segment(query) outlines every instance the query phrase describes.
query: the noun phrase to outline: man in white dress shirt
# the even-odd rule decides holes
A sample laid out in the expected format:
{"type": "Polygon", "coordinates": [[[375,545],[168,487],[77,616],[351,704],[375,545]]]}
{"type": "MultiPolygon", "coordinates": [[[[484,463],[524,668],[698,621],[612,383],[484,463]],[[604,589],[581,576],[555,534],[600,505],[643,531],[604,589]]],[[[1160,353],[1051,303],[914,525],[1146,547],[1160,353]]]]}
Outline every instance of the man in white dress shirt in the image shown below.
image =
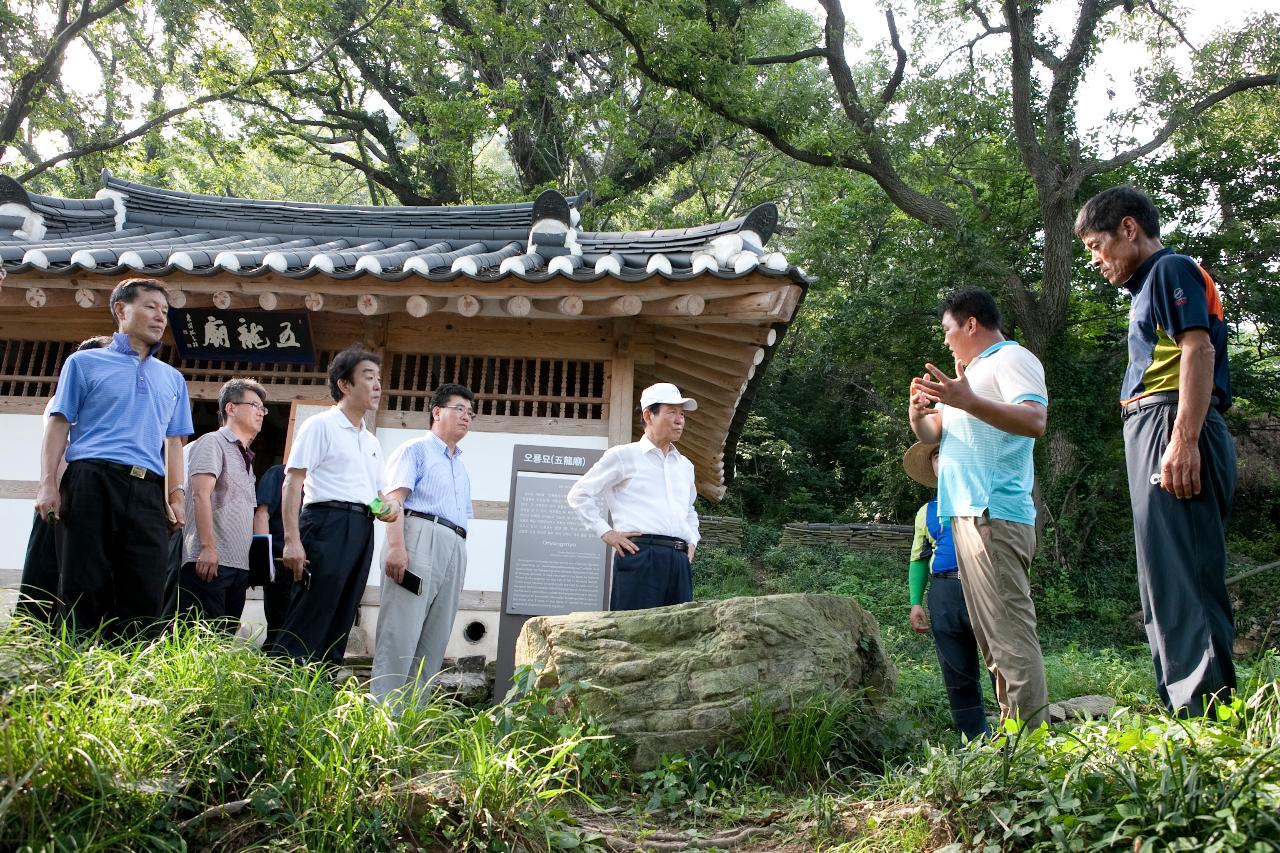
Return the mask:
{"type": "Polygon", "coordinates": [[[328,370],[330,394],[338,405],[303,422],[294,438],[286,464],[282,515],[285,543],[281,560],[296,580],[287,612],[271,652],[303,661],[342,663],[349,633],[366,586],[374,545],[373,518],[393,523],[401,514],[398,502],[383,497],[384,473],[380,442],[363,424],[366,413],[377,410],[380,398],[380,358],[355,345],[336,355],[328,370]]]}
{"type": "Polygon", "coordinates": [[[674,447],[684,431],[685,412],[697,410],[697,402],[682,396],[676,385],[660,382],[642,391],[641,405],[645,434],[639,441],[611,448],[571,489],[566,500],[586,525],[615,551],[611,610],[636,610],[692,601],[691,564],[699,537],[698,519],[693,507],[696,494],[693,464],[674,447]]]}

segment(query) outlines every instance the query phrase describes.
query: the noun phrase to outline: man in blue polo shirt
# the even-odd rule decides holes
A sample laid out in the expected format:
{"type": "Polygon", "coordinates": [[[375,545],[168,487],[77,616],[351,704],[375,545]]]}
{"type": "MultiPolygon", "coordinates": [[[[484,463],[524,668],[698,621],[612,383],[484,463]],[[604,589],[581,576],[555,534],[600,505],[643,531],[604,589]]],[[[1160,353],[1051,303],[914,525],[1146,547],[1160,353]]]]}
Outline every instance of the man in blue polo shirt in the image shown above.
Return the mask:
{"type": "Polygon", "coordinates": [[[1001,334],[999,309],[988,292],[972,287],[946,296],[939,310],[945,341],[955,358],[957,375],[953,378],[929,363],[924,376],[913,378],[909,411],[911,426],[921,442],[940,442],[938,514],[951,525],[964,596],[975,635],[994,680],[1003,718],[1017,718],[1032,728],[1047,720],[1047,689],[1028,572],[1036,548],[1035,507],[1031,495],[1034,482],[1033,444],[1045,430],[1048,400],[1043,367],[1033,354],[1001,334]]]}
{"type": "Polygon", "coordinates": [[[1160,697],[1171,711],[1193,715],[1204,714],[1213,700],[1225,697],[1237,685],[1232,656],[1234,633],[1232,608],[1226,585],[1225,529],[1237,478],[1236,452],[1223,415],[1231,404],[1226,325],[1222,304],[1212,278],[1193,260],[1161,245],[1158,213],[1148,196],[1131,187],[1118,185],[1091,198],[1079,212],[1074,230],[1091,255],[1091,264],[1112,284],[1132,294],[1128,334],[1129,362],[1121,390],[1124,441],[1134,525],[1139,593],[1160,697]]]}
{"type": "Polygon", "coordinates": [[[448,382],[435,390],[431,402],[431,428],[425,436],[400,445],[387,463],[388,496],[404,504],[402,521],[389,524],[370,688],[373,695],[399,708],[409,701],[425,702],[429,697],[425,687],[440,669],[457,610],[467,566],[466,536],[473,513],[469,478],[458,444],[467,434],[475,416],[475,396],[469,388],[448,382]],[[403,585],[410,574],[410,589],[403,585]]]}
{"type": "Polygon", "coordinates": [[[167,516],[176,526],[184,522],[183,466],[180,439],[193,431],[187,386],[179,371],[155,358],[167,325],[168,297],[160,283],[151,279],[129,279],[118,284],[109,301],[119,329],[108,347],[73,353],[63,365],[45,429],[41,455],[41,479],[36,501],[37,512],[57,523],[59,617],[79,632],[117,636],[152,626],[162,613],[167,545],[167,516]],[[59,488],[56,471],[64,447],[67,466],[59,488]]]}

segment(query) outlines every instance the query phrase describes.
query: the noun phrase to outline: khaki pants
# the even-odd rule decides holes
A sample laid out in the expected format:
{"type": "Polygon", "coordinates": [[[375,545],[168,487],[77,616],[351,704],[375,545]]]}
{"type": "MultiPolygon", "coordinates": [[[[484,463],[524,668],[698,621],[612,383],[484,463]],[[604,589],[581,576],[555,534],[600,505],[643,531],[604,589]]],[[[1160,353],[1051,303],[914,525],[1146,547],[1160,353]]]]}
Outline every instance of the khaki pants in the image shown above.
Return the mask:
{"type": "Polygon", "coordinates": [[[952,517],[951,522],[964,596],[978,644],[994,680],[1002,718],[1017,717],[1033,728],[1047,719],[1047,692],[1043,661],[1036,626],[1036,615],[1030,592],[1028,568],[1036,548],[1035,526],[989,518],[985,513],[980,517],[952,517]]]}

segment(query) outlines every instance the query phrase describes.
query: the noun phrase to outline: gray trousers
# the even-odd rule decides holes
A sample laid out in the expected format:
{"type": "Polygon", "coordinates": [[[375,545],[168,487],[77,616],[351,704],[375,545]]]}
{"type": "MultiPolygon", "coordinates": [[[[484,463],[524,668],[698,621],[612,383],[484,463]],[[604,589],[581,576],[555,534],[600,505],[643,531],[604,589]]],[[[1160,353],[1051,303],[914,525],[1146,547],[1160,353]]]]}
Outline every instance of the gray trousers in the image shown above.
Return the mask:
{"type": "MultiPolygon", "coordinates": [[[[409,571],[421,578],[421,594],[410,593],[383,572],[370,691],[377,699],[395,704],[409,700],[416,690],[420,704],[429,699],[428,682],[439,672],[455,618],[467,564],[466,540],[449,528],[424,519],[408,516],[403,521],[409,571]]],[[[385,565],[385,547],[381,563],[385,565]]]]}
{"type": "Polygon", "coordinates": [[[1237,686],[1231,652],[1235,635],[1232,609],[1225,582],[1226,570],[1225,529],[1237,476],[1236,453],[1224,420],[1216,410],[1209,411],[1197,445],[1201,456],[1201,493],[1191,499],[1180,499],[1161,487],[1159,480],[1161,460],[1167,446],[1177,410],[1176,401],[1139,410],[1124,421],[1126,457],[1135,536],[1139,593],[1160,698],[1170,710],[1202,714],[1207,699],[1237,686]]]}

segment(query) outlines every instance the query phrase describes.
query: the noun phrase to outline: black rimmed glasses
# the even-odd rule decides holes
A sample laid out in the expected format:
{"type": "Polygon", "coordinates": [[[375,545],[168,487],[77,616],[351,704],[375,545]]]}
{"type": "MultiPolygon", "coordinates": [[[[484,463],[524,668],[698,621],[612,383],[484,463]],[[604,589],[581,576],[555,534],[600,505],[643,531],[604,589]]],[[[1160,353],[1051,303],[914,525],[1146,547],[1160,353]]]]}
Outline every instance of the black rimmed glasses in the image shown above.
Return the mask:
{"type": "Polygon", "coordinates": [[[248,405],[258,410],[265,417],[268,413],[268,407],[262,403],[254,401],[232,401],[234,405],[248,405]]]}
{"type": "Polygon", "coordinates": [[[456,404],[449,406],[441,406],[441,408],[453,410],[460,416],[464,416],[473,420],[479,417],[478,413],[471,408],[461,404],[456,404]]]}

